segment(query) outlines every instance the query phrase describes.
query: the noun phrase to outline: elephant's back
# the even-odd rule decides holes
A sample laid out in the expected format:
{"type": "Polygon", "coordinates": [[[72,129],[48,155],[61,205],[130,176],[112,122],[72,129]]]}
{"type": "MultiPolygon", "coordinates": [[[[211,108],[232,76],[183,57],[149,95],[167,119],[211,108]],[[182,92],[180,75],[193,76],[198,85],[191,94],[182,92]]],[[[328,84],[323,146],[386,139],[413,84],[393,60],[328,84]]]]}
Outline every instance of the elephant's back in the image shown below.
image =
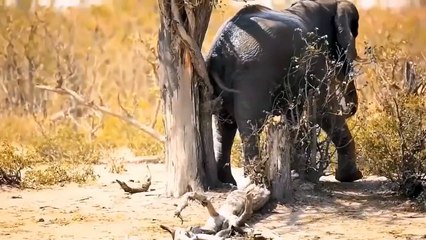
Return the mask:
{"type": "MultiPolygon", "coordinates": [[[[294,55],[298,55],[303,43],[300,39],[300,34],[294,31],[299,28],[303,29],[304,25],[301,19],[294,15],[282,12],[278,12],[262,6],[251,6],[243,9],[223,24],[216,35],[215,39],[206,60],[209,73],[214,71],[228,88],[239,88],[238,83],[242,81],[245,82],[250,82],[254,79],[275,79],[280,82],[283,72],[288,70],[291,60],[294,55]]],[[[213,83],[216,93],[221,93],[221,88],[213,83]]],[[[223,96],[232,95],[231,93],[225,91],[223,96]]]]}
{"type": "Polygon", "coordinates": [[[272,55],[287,57],[286,54],[300,48],[298,39],[300,36],[298,29],[304,31],[304,24],[301,18],[293,14],[285,12],[279,12],[260,5],[253,5],[242,9],[230,19],[224,23],[218,31],[209,55],[214,56],[218,55],[232,59],[238,60],[238,64],[246,64],[260,62],[264,62],[270,60],[272,55]]]}
{"type": "Polygon", "coordinates": [[[295,14],[286,10],[282,11],[277,11],[261,5],[251,5],[242,9],[235,14],[229,21],[236,25],[240,26],[244,26],[248,28],[254,24],[258,24],[263,30],[273,30],[278,32],[283,31],[293,31],[297,29],[304,30],[305,26],[304,20],[302,18],[295,14]]]}

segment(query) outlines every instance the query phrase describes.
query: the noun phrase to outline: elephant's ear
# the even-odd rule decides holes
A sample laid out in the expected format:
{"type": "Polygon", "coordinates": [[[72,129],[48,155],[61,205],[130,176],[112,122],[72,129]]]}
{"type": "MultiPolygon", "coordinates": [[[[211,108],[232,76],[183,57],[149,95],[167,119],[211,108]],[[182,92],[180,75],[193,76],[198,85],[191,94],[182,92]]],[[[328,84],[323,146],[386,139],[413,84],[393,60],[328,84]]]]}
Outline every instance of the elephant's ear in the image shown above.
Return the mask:
{"type": "MultiPolygon", "coordinates": [[[[358,57],[356,48],[355,43],[355,37],[352,31],[351,26],[351,22],[358,21],[359,16],[356,7],[352,3],[345,1],[337,1],[337,7],[335,19],[334,18],[337,32],[337,40],[340,46],[345,50],[347,49],[347,53],[346,56],[348,61],[351,62],[358,57]]],[[[356,31],[358,29],[353,29],[356,31]]]]}

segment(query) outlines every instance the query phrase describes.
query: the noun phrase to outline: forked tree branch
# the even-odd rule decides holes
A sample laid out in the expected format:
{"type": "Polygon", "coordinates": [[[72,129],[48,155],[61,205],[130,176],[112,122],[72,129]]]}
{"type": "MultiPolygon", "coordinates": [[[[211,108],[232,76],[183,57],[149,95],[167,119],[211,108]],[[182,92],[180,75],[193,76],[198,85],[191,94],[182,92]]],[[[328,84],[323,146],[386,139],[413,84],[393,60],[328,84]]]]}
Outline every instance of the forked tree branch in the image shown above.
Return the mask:
{"type": "Polygon", "coordinates": [[[125,110],[125,114],[120,114],[115,112],[104,106],[97,105],[92,101],[88,101],[82,96],[76,92],[72,90],[62,86],[62,87],[55,88],[50,86],[41,85],[37,85],[36,88],[50,92],[54,92],[58,94],[71,96],[77,103],[77,104],[94,109],[95,110],[122,120],[131,125],[141,130],[160,142],[164,143],[166,141],[166,137],[154,129],[140,122],[133,116],[126,111],[125,110]]]}

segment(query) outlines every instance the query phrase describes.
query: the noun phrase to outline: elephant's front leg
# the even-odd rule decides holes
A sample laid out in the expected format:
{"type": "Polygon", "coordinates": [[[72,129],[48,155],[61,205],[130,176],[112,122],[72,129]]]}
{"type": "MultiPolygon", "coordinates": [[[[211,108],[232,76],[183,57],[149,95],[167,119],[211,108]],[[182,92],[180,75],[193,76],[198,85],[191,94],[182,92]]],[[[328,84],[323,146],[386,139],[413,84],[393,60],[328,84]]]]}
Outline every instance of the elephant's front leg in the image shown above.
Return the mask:
{"type": "Polygon", "coordinates": [[[215,155],[217,163],[217,170],[218,178],[221,182],[230,184],[237,185],[231,171],[231,162],[230,164],[231,152],[233,143],[237,128],[235,121],[232,117],[223,110],[218,115],[214,115],[213,121],[216,126],[214,139],[215,151],[215,155]]]}
{"type": "Polygon", "coordinates": [[[327,134],[331,139],[336,148],[338,156],[338,164],[335,177],[338,181],[343,182],[352,182],[356,180],[361,179],[363,176],[359,170],[356,163],[356,156],[355,143],[344,117],[330,114],[326,114],[326,116],[322,117],[319,123],[321,127],[327,134]]]}

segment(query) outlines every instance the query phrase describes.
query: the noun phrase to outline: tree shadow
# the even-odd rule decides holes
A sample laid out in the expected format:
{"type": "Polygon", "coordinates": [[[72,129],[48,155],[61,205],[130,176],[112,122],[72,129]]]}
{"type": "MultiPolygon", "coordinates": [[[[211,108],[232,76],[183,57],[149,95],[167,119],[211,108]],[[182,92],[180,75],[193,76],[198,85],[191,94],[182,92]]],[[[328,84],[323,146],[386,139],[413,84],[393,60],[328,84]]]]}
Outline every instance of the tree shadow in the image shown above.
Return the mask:
{"type": "Polygon", "coordinates": [[[317,184],[295,180],[293,183],[293,198],[291,202],[287,203],[270,202],[261,210],[254,215],[249,224],[253,224],[268,221],[279,221],[281,226],[287,226],[308,224],[312,222],[321,220],[322,218],[331,217],[337,215],[357,220],[364,220],[369,216],[373,216],[379,218],[383,218],[383,221],[391,221],[394,219],[389,219],[389,215],[380,215],[385,211],[391,211],[397,208],[407,200],[397,194],[392,190],[393,184],[389,181],[383,178],[367,178],[351,183],[343,183],[331,180],[329,176],[327,179],[321,181],[317,184]]]}

